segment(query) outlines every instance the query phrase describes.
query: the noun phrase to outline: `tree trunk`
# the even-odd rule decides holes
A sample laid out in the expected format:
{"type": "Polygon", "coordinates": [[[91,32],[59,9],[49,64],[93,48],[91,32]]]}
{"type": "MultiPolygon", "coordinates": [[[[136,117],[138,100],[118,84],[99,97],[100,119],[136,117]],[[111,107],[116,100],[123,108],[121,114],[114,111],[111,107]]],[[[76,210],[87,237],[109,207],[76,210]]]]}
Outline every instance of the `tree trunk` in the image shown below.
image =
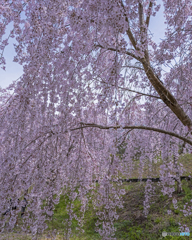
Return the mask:
{"type": "Polygon", "coordinates": [[[158,93],[163,102],[170,108],[183,124],[184,126],[188,126],[189,130],[191,130],[192,126],[192,122],[190,118],[189,117],[179,105],[177,101],[173,95],[169,92],[161,82],[150,66],[145,59],[142,59],[141,61],[145,70],[145,72],[149,80],[155,89],[158,93]]]}

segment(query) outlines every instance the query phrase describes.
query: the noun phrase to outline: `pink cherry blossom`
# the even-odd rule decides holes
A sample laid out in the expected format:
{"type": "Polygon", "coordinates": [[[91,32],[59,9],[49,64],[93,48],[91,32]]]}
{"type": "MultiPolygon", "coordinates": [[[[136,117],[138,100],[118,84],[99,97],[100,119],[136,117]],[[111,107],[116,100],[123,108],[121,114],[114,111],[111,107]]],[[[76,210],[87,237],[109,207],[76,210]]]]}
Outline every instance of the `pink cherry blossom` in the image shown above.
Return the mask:
{"type": "MultiPolygon", "coordinates": [[[[23,219],[22,231],[27,231],[29,226],[32,234],[42,233],[47,227],[44,221],[52,219],[55,204],[58,203],[61,195],[69,195],[70,203],[67,207],[69,218],[65,224],[68,228],[65,238],[69,239],[71,232],[70,226],[73,218],[77,219],[81,229],[88,200],[88,193],[95,194],[94,206],[98,209],[96,229],[103,239],[114,239],[114,222],[118,217],[116,210],[123,207],[122,196],[126,193],[118,180],[120,176],[133,177],[134,161],[140,161],[139,177],[142,178],[144,166],[148,165],[148,178],[153,174],[152,165],[158,155],[163,161],[160,171],[162,193],[171,196],[174,191],[174,184],[183,172],[183,167],[176,164],[179,154],[191,152],[192,143],[191,139],[192,119],[191,101],[192,91],[191,71],[192,67],[191,54],[191,26],[192,2],[188,0],[183,1],[163,0],[161,6],[154,0],[100,0],[64,1],[20,0],[10,1],[2,0],[0,8],[0,65],[5,70],[6,62],[4,51],[10,38],[16,39],[14,61],[23,66],[23,75],[6,89],[0,89],[0,211],[2,215],[7,209],[10,197],[13,202],[24,195],[28,202],[23,219]],[[150,30],[150,23],[157,17],[156,13],[163,7],[166,24],[165,34],[159,43],[154,42],[150,30]],[[81,217],[73,213],[73,202],[76,198],[82,201],[81,217]],[[13,22],[13,29],[7,34],[7,26],[13,22]],[[47,206],[42,207],[43,200],[47,206]],[[168,70],[164,73],[165,66],[168,70]]],[[[154,186],[148,180],[145,189],[144,212],[147,216],[150,206],[150,198],[154,191],[154,186]]],[[[12,217],[5,216],[0,223],[0,230],[5,231],[5,221],[9,220],[9,231],[13,229],[16,223],[16,214],[13,210],[12,217]]],[[[186,208],[184,214],[189,215],[191,208],[186,208]]],[[[176,208],[176,202],[172,202],[176,208]]]]}

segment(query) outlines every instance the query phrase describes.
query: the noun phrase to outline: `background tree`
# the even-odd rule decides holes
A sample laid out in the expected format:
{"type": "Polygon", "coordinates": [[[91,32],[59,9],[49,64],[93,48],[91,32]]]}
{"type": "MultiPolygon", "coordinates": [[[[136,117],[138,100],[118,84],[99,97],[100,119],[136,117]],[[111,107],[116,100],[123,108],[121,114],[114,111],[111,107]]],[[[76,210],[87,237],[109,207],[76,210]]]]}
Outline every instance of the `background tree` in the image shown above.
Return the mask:
{"type": "MultiPolygon", "coordinates": [[[[113,220],[117,217],[115,212],[116,206],[122,207],[120,197],[124,192],[120,188],[115,190],[109,180],[118,179],[119,173],[131,178],[133,158],[139,149],[141,172],[148,158],[149,176],[152,174],[151,163],[159,152],[164,162],[173,155],[178,158],[179,145],[185,143],[184,148],[192,145],[189,132],[192,126],[191,115],[191,81],[190,77],[191,69],[191,21],[192,5],[191,1],[183,0],[177,1],[163,0],[165,10],[166,28],[165,38],[158,45],[153,41],[150,32],[150,24],[160,7],[154,0],[134,0],[130,1],[116,0],[52,1],[34,0],[24,1],[20,0],[10,1],[3,0],[1,4],[1,65],[5,69],[4,49],[8,44],[8,38],[12,37],[18,41],[15,46],[16,54],[14,61],[22,65],[24,73],[22,77],[10,87],[14,92],[5,105],[1,109],[1,132],[0,177],[1,185],[0,192],[0,213],[6,211],[6,201],[11,196],[16,198],[18,191],[26,191],[32,185],[32,191],[27,193],[26,197],[29,203],[24,220],[24,229],[30,226],[31,232],[35,234],[44,230],[46,226],[44,221],[53,215],[54,204],[58,202],[61,194],[69,194],[72,200],[79,197],[85,207],[87,202],[86,194],[96,187],[92,180],[97,179],[99,183],[97,205],[103,205],[105,210],[99,214],[103,228],[97,228],[101,236],[106,239],[113,234],[113,220]],[[127,144],[123,157],[119,158],[117,154],[121,141],[127,144]],[[13,21],[13,29],[10,33],[9,37],[4,37],[6,26],[13,21]],[[164,65],[170,67],[169,71],[163,74],[164,65]],[[42,208],[43,199],[48,203],[42,208]],[[170,144],[170,140],[174,140],[174,144],[170,144]]],[[[16,224],[16,214],[9,219],[11,229],[16,224]]],[[[70,219],[78,217],[69,209],[70,219]]],[[[3,231],[5,219],[2,219],[1,226],[3,231]]],[[[165,183],[168,178],[166,174],[163,178],[165,183]]],[[[145,201],[146,210],[149,206],[145,201]]],[[[82,207],[82,213],[86,209],[82,207]]]]}

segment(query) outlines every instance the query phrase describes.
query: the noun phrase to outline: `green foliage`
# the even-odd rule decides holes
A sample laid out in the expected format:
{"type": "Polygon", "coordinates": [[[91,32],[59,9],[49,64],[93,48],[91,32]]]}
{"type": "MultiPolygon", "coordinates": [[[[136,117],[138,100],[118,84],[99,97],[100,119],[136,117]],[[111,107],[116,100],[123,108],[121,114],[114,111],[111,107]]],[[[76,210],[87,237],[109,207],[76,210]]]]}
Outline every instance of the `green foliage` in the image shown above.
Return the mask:
{"type": "Polygon", "coordinates": [[[187,202],[191,200],[192,199],[192,195],[191,186],[190,188],[191,181],[189,182],[183,181],[182,188],[185,194],[184,201],[187,202]]]}
{"type": "MultiPolygon", "coordinates": [[[[73,211],[79,218],[82,214],[81,209],[81,203],[77,198],[75,201],[71,202],[71,201],[67,195],[64,196],[62,195],[59,202],[55,207],[54,213],[52,221],[48,222],[48,230],[55,229],[57,229],[61,234],[67,231],[68,227],[69,227],[67,224],[67,220],[69,220],[69,215],[66,209],[67,205],[72,204],[73,204],[73,211]]],[[[95,228],[95,224],[98,219],[98,218],[92,204],[92,201],[90,201],[85,212],[84,217],[84,223],[83,227],[84,233],[82,233],[76,228],[79,228],[78,221],[74,219],[72,219],[71,227],[73,235],[79,237],[79,239],[93,239],[92,237],[94,236],[94,239],[101,239],[98,233],[94,230],[95,228]]]]}
{"type": "Polygon", "coordinates": [[[170,216],[169,221],[170,226],[174,226],[172,227],[178,226],[178,224],[175,220],[175,218],[171,217],[170,216]]]}
{"type": "Polygon", "coordinates": [[[153,221],[158,224],[159,223],[163,220],[161,218],[157,218],[153,221]]]}
{"type": "Polygon", "coordinates": [[[133,225],[130,221],[126,220],[118,223],[115,223],[114,225],[116,228],[117,229],[116,234],[117,239],[145,239],[142,237],[144,237],[142,228],[139,226],[133,226],[133,225]]]}
{"type": "Polygon", "coordinates": [[[174,209],[174,213],[177,214],[179,214],[179,210],[178,209],[174,209]]]}
{"type": "Polygon", "coordinates": [[[144,209],[143,205],[139,205],[139,209],[142,210],[144,209]]]}

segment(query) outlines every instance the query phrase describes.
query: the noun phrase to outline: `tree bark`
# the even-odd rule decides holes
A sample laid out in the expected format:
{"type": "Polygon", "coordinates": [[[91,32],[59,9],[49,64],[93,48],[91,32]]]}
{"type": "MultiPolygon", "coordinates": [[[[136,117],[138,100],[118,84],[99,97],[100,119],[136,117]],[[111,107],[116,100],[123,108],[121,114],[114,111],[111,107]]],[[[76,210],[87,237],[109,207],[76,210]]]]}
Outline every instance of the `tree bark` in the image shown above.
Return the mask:
{"type": "Polygon", "coordinates": [[[157,92],[164,103],[170,108],[183,124],[184,126],[188,126],[188,127],[190,130],[192,126],[192,122],[190,118],[189,117],[180,106],[175,98],[169,91],[161,82],[156,75],[153,70],[150,66],[145,59],[141,60],[141,61],[145,70],[145,72],[149,80],[157,92]]]}

